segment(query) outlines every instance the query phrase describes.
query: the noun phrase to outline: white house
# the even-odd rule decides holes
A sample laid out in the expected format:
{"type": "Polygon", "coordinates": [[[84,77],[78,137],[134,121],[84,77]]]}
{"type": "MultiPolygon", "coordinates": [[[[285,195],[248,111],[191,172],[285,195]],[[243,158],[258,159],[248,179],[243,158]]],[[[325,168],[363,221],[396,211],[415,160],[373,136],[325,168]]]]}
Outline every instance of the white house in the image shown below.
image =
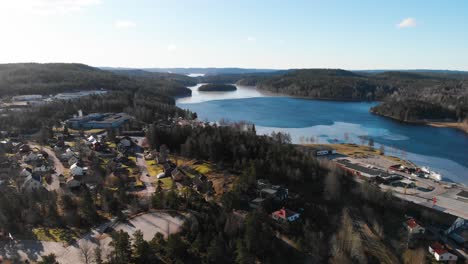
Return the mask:
{"type": "Polygon", "coordinates": [[[70,174],[73,176],[82,176],[83,174],[83,168],[79,167],[76,162],[75,164],[73,164],[70,168],[70,174]]]}
{"type": "Polygon", "coordinates": [[[279,210],[272,213],[272,218],[278,221],[285,221],[292,222],[298,219],[299,219],[300,215],[299,213],[292,211],[288,209],[283,208],[279,210]]]}
{"type": "Polygon", "coordinates": [[[96,138],[95,140],[94,135],[93,137],[92,135],[88,137],[87,140],[89,142],[93,144],[94,144],[95,141],[96,143],[96,138]]]}
{"type": "Polygon", "coordinates": [[[418,224],[415,220],[416,219],[410,218],[412,219],[408,219],[404,224],[404,225],[410,234],[424,234],[425,230],[425,228],[418,224]]]}
{"type": "Polygon", "coordinates": [[[452,262],[456,262],[458,258],[457,256],[449,252],[444,246],[437,242],[432,244],[429,247],[429,251],[434,257],[437,261],[452,262]]]}

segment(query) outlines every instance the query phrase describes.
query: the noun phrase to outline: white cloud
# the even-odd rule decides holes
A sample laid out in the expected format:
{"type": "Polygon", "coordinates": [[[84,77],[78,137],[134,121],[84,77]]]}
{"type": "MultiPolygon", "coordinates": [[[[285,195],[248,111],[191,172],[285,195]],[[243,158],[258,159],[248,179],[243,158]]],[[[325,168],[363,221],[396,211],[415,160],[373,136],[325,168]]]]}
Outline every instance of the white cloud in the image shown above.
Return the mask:
{"type": "Polygon", "coordinates": [[[102,0],[15,0],[13,1],[2,1],[0,4],[0,10],[7,12],[11,12],[31,14],[38,15],[46,15],[65,14],[69,13],[83,10],[83,9],[101,4],[102,0]]]}
{"type": "Polygon", "coordinates": [[[404,19],[398,24],[397,25],[398,28],[409,28],[417,26],[417,22],[416,19],[409,17],[404,19]]]}
{"type": "Polygon", "coordinates": [[[114,26],[118,29],[127,29],[136,27],[136,23],[132,21],[128,20],[117,20],[119,21],[115,21],[114,26]]]}
{"type": "Polygon", "coordinates": [[[248,36],[247,39],[248,42],[255,42],[256,40],[256,38],[252,36],[248,36]]]}
{"type": "Polygon", "coordinates": [[[169,50],[167,51],[171,51],[171,52],[176,50],[177,48],[178,47],[173,44],[169,44],[171,45],[168,45],[167,49],[169,50]]]}

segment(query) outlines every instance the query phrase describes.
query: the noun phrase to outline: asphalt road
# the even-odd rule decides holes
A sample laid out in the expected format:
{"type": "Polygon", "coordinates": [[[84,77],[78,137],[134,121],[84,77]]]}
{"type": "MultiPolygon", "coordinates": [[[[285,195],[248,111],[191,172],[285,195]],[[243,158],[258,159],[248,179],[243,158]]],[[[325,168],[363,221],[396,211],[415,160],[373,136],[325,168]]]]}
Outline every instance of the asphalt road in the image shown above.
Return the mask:
{"type": "Polygon", "coordinates": [[[147,164],[144,159],[142,143],[143,143],[144,137],[132,137],[132,141],[137,142],[137,144],[135,147],[136,163],[139,168],[141,173],[140,178],[141,182],[145,183],[145,187],[146,187],[144,191],[147,196],[151,196],[156,190],[156,189],[153,184],[156,180],[156,176],[148,176],[149,174],[147,166],[147,164]]]}

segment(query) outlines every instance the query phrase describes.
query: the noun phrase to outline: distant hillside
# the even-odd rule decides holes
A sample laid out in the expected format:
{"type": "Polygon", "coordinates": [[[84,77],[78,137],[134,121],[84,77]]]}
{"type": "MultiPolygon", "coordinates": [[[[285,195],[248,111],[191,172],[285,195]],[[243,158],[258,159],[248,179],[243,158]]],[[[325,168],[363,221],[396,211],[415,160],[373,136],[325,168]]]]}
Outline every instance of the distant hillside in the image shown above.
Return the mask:
{"type": "Polygon", "coordinates": [[[197,79],[193,78],[186,75],[178,74],[163,72],[151,72],[143,70],[133,69],[135,70],[111,70],[111,72],[121,75],[132,77],[140,77],[144,78],[155,79],[163,81],[173,82],[180,85],[189,86],[193,86],[197,84],[197,79]]]}
{"type": "Polygon", "coordinates": [[[433,77],[439,77],[457,79],[468,79],[468,71],[464,71],[444,70],[437,70],[419,69],[416,69],[412,70],[362,70],[352,71],[358,74],[367,75],[373,75],[388,72],[414,73],[426,76],[433,77]]]}
{"type": "MultiPolygon", "coordinates": [[[[208,75],[231,74],[239,74],[254,73],[269,72],[278,71],[273,69],[259,69],[237,68],[217,68],[213,67],[205,68],[200,68],[194,67],[196,68],[140,68],[140,70],[151,72],[173,73],[178,74],[183,74],[185,75],[193,73],[203,74],[208,75]]],[[[111,71],[118,70],[135,70],[135,68],[121,68],[103,67],[100,69],[111,70],[111,71]]]]}
{"type": "Polygon", "coordinates": [[[16,64],[0,64],[0,92],[2,96],[9,95],[32,94],[51,94],[63,92],[82,90],[104,89],[109,90],[126,90],[147,89],[152,91],[153,93],[160,94],[161,99],[173,103],[173,99],[169,96],[182,95],[190,95],[191,91],[182,85],[174,82],[163,79],[152,78],[144,78],[136,76],[131,77],[117,74],[96,68],[81,64],[72,64],[58,63],[48,64],[26,63],[20,63],[16,64]]]}
{"type": "MultiPolygon", "coordinates": [[[[350,100],[373,100],[383,98],[383,95],[392,91],[377,91],[376,85],[368,81],[367,77],[348,71],[337,69],[304,69],[289,72],[285,74],[272,77],[258,82],[257,86],[261,89],[267,90],[272,92],[297,96],[325,99],[350,100]]],[[[387,87],[384,89],[392,89],[387,87]]]]}
{"type": "Polygon", "coordinates": [[[261,72],[256,73],[234,74],[225,74],[209,75],[197,77],[198,83],[216,83],[220,84],[227,83],[237,83],[241,85],[250,86],[255,86],[258,82],[269,79],[269,78],[282,75],[293,70],[279,70],[281,71],[261,72]]]}

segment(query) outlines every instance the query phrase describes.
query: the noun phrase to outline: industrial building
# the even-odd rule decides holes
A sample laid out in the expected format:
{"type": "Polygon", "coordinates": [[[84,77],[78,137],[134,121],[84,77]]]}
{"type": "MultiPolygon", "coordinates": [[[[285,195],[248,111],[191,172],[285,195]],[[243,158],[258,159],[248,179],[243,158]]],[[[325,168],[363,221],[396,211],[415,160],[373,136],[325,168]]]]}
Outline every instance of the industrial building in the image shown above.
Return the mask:
{"type": "Polygon", "coordinates": [[[125,113],[95,113],[84,116],[81,113],[76,117],[69,119],[65,122],[68,127],[75,129],[99,129],[114,128],[118,128],[132,119],[132,117],[125,113]]]}

